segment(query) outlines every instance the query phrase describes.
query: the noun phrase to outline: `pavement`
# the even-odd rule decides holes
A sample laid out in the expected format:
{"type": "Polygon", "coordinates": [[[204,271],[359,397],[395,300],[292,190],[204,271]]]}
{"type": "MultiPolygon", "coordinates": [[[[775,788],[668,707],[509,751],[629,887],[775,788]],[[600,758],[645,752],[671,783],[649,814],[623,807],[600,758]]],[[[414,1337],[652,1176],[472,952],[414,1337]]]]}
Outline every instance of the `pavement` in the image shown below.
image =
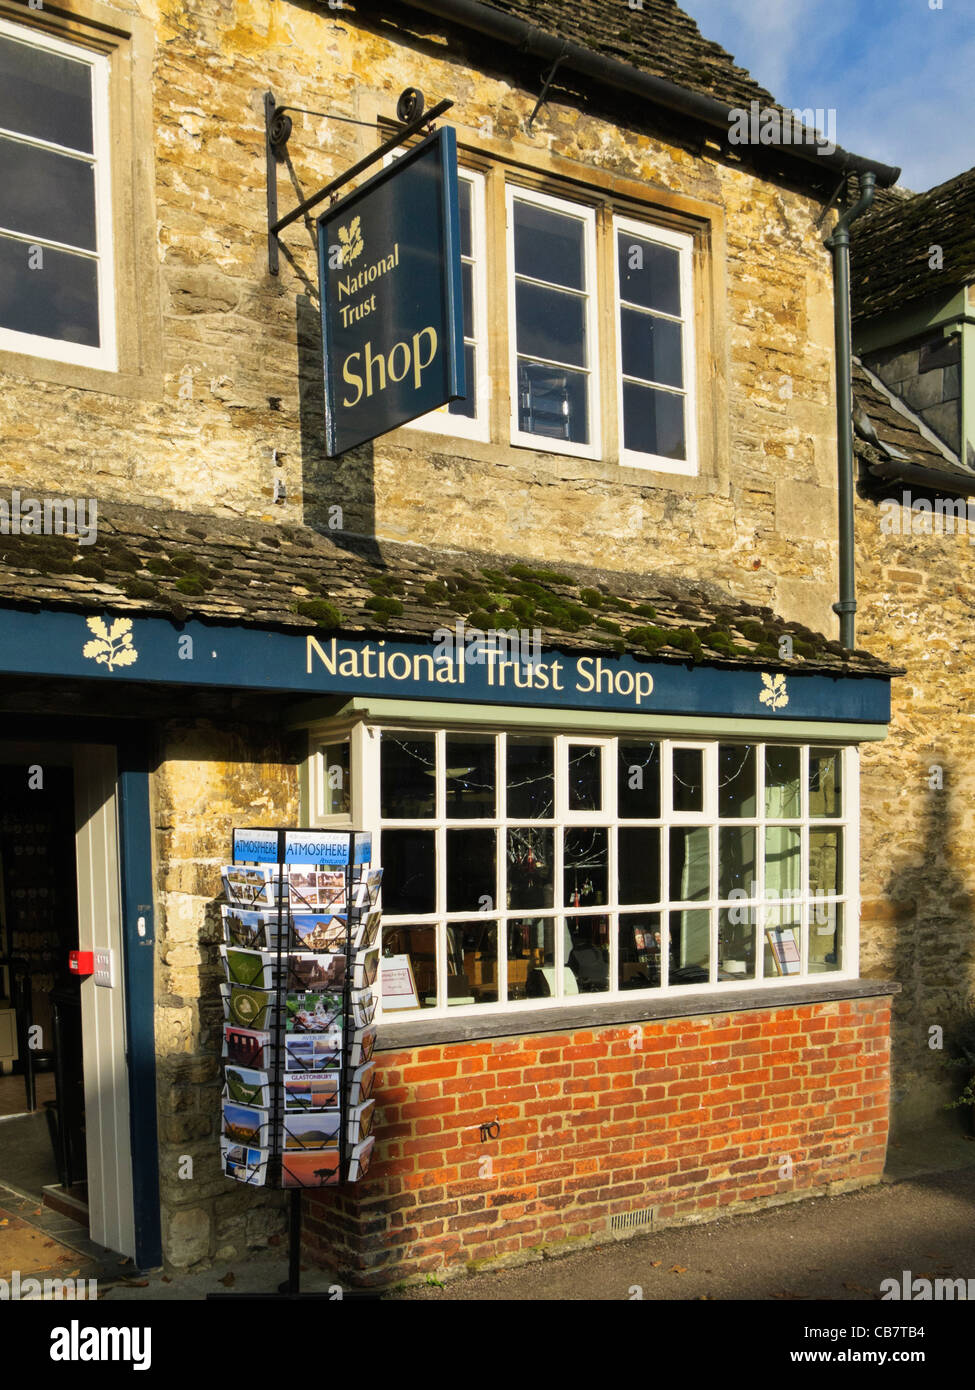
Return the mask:
{"type": "MultiPolygon", "coordinates": [[[[382,1301],[608,1301],[779,1300],[878,1301],[887,1278],[975,1278],[975,1142],[948,1128],[891,1143],[883,1182],[857,1192],[810,1198],[754,1213],[652,1232],[596,1247],[540,1258],[525,1266],[386,1290],[382,1301]]],[[[24,1257],[25,1226],[41,1233],[51,1246],[29,1242],[26,1255],[48,1273],[98,1279],[101,1301],[203,1300],[210,1295],[273,1293],[287,1274],[286,1247],[192,1273],[141,1272],[114,1253],[93,1245],[78,1225],[40,1208],[35,1196],[0,1185],[0,1266],[4,1265],[4,1233],[24,1257]]],[[[342,1283],[326,1270],[305,1269],[301,1279],[302,1292],[337,1293],[342,1283]]],[[[363,1296],[344,1289],[344,1297],[363,1296]]]]}

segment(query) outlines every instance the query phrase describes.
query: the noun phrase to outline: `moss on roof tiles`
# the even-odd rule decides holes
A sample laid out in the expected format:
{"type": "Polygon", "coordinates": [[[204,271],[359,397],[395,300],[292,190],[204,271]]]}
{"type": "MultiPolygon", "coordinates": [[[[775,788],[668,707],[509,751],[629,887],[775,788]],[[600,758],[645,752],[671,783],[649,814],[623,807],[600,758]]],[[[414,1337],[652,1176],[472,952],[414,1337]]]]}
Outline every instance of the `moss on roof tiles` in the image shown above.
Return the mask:
{"type": "Polygon", "coordinates": [[[513,557],[484,556],[396,543],[379,543],[285,527],[274,533],[264,524],[220,517],[151,512],[139,507],[99,502],[99,516],[107,522],[95,546],[81,547],[66,537],[0,537],[0,603],[56,606],[227,622],[229,614],[244,625],[367,634],[372,632],[430,641],[434,630],[463,620],[470,628],[540,628],[545,646],[608,652],[628,651],[661,659],[866,672],[889,669],[866,653],[851,655],[825,637],[781,620],[767,609],[743,604],[715,586],[673,577],[531,564],[513,557]],[[791,638],[794,657],[779,654],[783,636],[791,638]],[[196,536],[194,550],[187,549],[186,536],[196,536]]]}

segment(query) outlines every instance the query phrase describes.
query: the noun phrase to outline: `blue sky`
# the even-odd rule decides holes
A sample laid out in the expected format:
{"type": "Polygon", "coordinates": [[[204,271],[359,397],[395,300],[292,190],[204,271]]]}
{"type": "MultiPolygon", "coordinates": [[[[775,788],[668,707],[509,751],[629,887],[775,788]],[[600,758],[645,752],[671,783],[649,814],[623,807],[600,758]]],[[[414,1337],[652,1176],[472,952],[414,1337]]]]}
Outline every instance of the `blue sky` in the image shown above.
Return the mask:
{"type": "Polygon", "coordinates": [[[975,3],[971,0],[942,0],[942,9],[931,9],[936,0],[679,0],[681,7],[695,19],[704,35],[720,44],[786,107],[835,109],[837,143],[848,150],[902,168],[900,183],[919,193],[975,165],[975,3]]]}

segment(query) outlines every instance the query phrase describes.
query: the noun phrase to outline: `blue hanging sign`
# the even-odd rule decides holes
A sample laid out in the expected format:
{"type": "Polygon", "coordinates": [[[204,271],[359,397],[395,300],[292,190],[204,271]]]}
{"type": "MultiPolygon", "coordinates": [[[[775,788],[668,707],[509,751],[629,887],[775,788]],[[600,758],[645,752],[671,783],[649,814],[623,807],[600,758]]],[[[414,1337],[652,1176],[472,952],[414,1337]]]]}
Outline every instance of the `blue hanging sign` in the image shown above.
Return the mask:
{"type": "Polygon", "coordinates": [[[318,218],[318,235],[325,383],[326,451],[330,458],[465,395],[460,233],[455,133],[444,126],[318,218]]]}

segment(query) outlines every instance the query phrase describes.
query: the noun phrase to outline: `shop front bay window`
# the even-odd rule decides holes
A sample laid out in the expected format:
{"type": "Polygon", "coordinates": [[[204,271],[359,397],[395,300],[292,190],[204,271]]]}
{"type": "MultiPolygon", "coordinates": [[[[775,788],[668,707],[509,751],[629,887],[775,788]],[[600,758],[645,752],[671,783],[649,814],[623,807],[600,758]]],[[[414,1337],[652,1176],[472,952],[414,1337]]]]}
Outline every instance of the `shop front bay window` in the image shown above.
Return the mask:
{"type": "Polygon", "coordinates": [[[856,975],[856,752],[855,748],[643,737],[371,727],[351,742],[363,762],[351,779],[361,787],[363,819],[375,831],[383,871],[383,956],[408,957],[417,990],[409,1014],[383,1009],[388,1018],[551,1005],[628,997],[792,984],[830,972],[848,978],[856,975]]]}

